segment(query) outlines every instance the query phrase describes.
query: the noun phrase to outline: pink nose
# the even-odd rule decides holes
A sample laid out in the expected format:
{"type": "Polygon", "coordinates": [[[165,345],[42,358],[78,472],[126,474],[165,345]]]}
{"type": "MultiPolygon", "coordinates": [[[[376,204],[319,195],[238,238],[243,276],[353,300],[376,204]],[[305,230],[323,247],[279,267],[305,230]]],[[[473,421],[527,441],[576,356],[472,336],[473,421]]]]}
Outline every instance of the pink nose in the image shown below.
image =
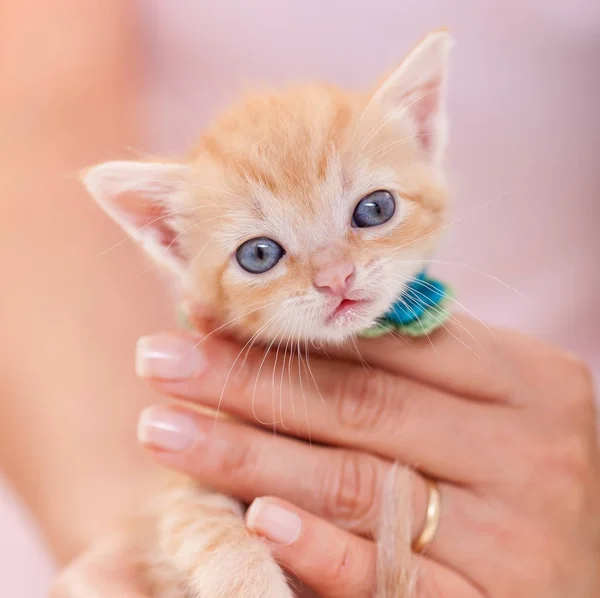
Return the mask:
{"type": "Polygon", "coordinates": [[[349,261],[343,261],[317,270],[314,275],[314,283],[317,288],[322,291],[340,297],[344,297],[348,291],[352,283],[354,276],[354,265],[349,261]]]}

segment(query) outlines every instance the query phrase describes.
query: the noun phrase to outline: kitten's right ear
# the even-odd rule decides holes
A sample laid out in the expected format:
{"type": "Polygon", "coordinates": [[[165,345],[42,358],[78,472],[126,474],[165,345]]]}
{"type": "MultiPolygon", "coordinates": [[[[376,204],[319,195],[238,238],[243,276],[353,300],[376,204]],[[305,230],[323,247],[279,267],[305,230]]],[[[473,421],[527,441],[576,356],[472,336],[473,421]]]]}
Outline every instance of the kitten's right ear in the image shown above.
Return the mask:
{"type": "Polygon", "coordinates": [[[189,191],[192,174],[192,168],[188,165],[176,163],[121,161],[103,163],[90,168],[83,173],[82,180],[87,189],[105,211],[134,239],[140,243],[150,256],[179,275],[185,266],[184,257],[178,250],[177,239],[182,228],[178,214],[190,206],[189,191]]]}
{"type": "Polygon", "coordinates": [[[446,95],[448,72],[448,58],[453,41],[448,31],[442,28],[429,34],[410,52],[400,65],[383,83],[377,90],[372,101],[381,106],[393,117],[403,118],[409,121],[427,159],[437,165],[443,157],[447,139],[446,95]]]}

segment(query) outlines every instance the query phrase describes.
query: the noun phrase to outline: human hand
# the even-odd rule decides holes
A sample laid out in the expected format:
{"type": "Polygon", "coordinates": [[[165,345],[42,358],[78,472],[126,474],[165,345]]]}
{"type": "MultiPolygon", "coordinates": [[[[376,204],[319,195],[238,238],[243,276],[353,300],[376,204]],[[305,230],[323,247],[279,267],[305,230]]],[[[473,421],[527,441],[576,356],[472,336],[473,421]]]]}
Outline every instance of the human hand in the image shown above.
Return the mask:
{"type": "Polygon", "coordinates": [[[382,483],[394,460],[414,465],[414,537],[422,530],[427,502],[425,475],[438,481],[442,504],[441,522],[426,554],[415,556],[420,566],[419,596],[435,595],[444,598],[565,598],[591,598],[600,594],[600,469],[592,382],[585,365],[563,351],[514,332],[493,330],[463,317],[428,339],[404,344],[391,336],[358,343],[361,356],[374,369],[368,370],[350,350],[334,359],[311,356],[310,365],[256,348],[244,353],[234,342],[212,336],[203,340],[183,335],[160,335],[143,340],[138,347],[138,372],[163,393],[233,414],[246,424],[192,412],[183,406],[149,408],[140,420],[141,438],[158,462],[191,475],[248,503],[260,497],[249,510],[249,524],[272,541],[276,558],[324,596],[365,597],[371,594],[374,575],[375,547],[369,538],[377,523],[382,483]],[[274,504],[280,508],[270,516],[266,507],[274,504]]]}

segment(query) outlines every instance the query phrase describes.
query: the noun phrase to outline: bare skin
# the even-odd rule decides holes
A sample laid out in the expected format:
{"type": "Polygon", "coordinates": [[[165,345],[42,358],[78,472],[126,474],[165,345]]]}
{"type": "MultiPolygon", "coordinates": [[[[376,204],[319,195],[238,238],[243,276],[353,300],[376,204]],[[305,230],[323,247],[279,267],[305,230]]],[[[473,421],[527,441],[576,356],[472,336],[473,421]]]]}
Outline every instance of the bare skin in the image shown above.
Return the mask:
{"type": "Polygon", "coordinates": [[[134,118],[137,84],[134,48],[136,40],[128,3],[118,0],[94,1],[60,0],[53,2],[0,2],[0,186],[3,217],[0,221],[0,266],[4,282],[0,300],[0,465],[36,518],[59,564],[69,561],[105,529],[131,509],[147,491],[155,470],[134,441],[138,411],[153,398],[134,376],[132,349],[138,336],[171,323],[170,304],[162,287],[129,242],[103,254],[124,236],[94,205],[78,181],[78,171],[91,163],[115,156],[128,156],[128,147],[140,146],[134,118]]]}

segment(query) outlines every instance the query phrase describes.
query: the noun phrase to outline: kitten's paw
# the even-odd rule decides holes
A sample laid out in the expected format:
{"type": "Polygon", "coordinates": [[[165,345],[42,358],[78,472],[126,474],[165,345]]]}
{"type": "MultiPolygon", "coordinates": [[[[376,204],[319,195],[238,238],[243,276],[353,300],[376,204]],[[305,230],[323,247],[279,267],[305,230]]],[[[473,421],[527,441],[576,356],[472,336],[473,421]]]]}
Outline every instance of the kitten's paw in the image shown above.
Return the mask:
{"type": "Polygon", "coordinates": [[[295,598],[295,594],[288,584],[284,575],[277,564],[269,556],[258,560],[248,559],[248,554],[242,554],[240,559],[230,553],[217,556],[198,567],[193,576],[184,580],[172,571],[168,573],[166,569],[152,572],[151,594],[153,598],[295,598]]]}
{"type": "Polygon", "coordinates": [[[294,594],[287,582],[286,577],[271,555],[266,546],[259,540],[255,538],[247,538],[245,542],[235,550],[231,547],[215,551],[214,555],[205,555],[203,565],[198,567],[193,578],[189,580],[189,598],[294,598],[294,594]]]}
{"type": "Polygon", "coordinates": [[[244,524],[241,505],[232,499],[215,493],[203,492],[193,485],[183,485],[157,496],[153,504],[155,514],[153,523],[149,528],[149,550],[146,569],[151,595],[155,598],[294,598],[294,593],[286,581],[286,576],[274,560],[266,544],[247,530],[244,524]]]}

